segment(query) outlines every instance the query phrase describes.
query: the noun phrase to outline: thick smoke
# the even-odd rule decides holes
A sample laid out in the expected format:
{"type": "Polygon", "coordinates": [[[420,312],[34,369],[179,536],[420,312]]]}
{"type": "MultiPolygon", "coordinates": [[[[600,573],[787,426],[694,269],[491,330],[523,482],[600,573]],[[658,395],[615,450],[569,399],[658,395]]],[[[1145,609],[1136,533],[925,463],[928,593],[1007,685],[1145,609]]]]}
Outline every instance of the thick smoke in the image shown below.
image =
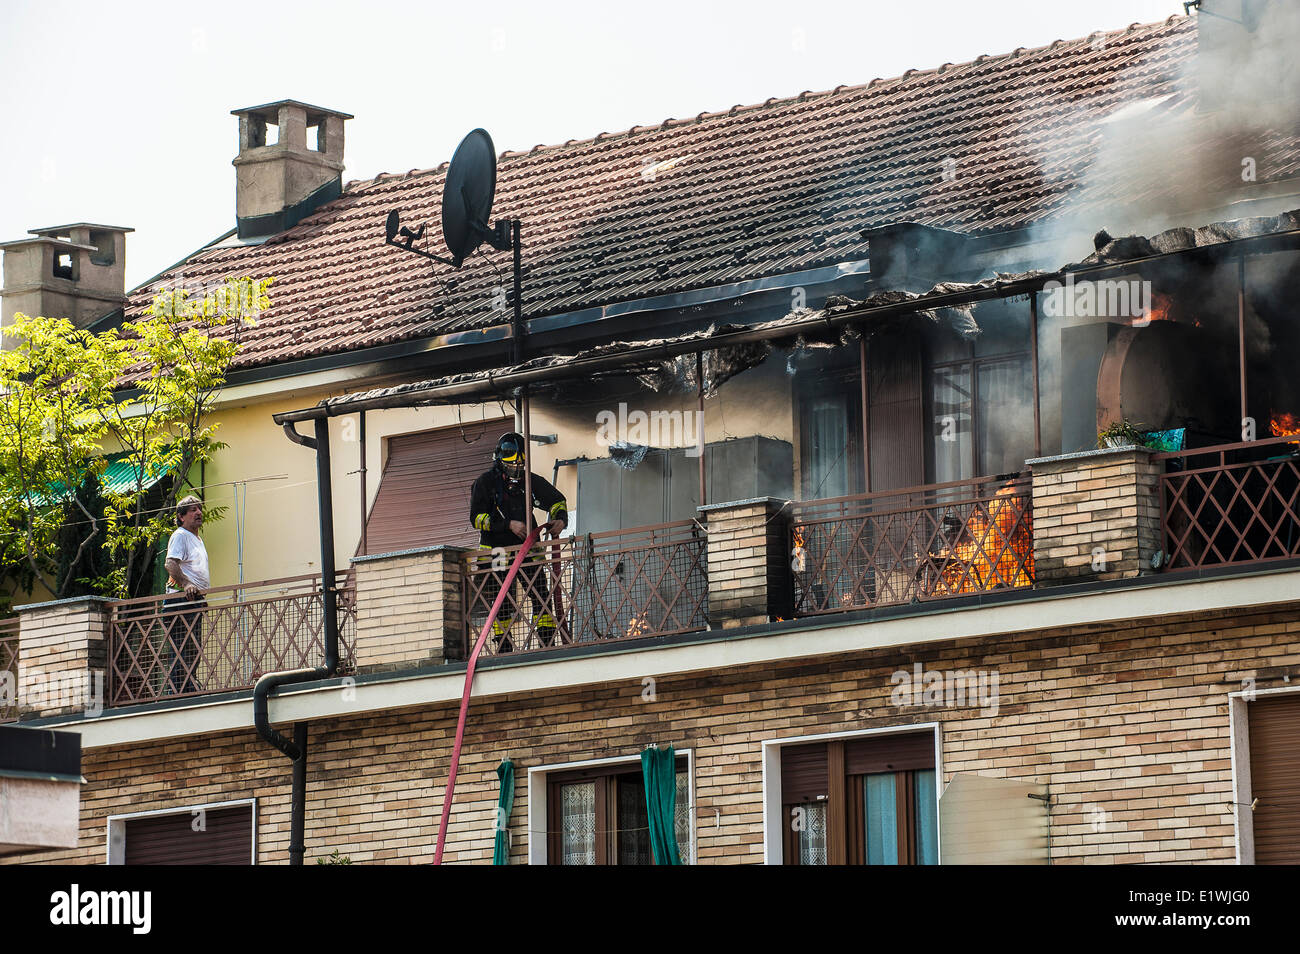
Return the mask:
{"type": "MultiPolygon", "coordinates": [[[[1198,227],[1214,221],[1280,213],[1298,207],[1295,191],[1270,188],[1269,183],[1292,177],[1300,82],[1300,4],[1290,0],[1205,0],[1198,13],[1196,47],[1160,94],[1144,100],[1121,100],[1103,117],[1074,106],[1070,134],[1092,145],[1091,157],[1081,171],[1053,167],[1061,161],[1049,142],[1038,144],[1040,168],[1048,180],[1070,190],[1070,204],[1050,221],[1032,229],[1036,260],[1046,268],[1081,259],[1092,251],[1091,237],[1103,227],[1116,237],[1133,234],[1148,235],[1175,227],[1198,227]]],[[[1144,64],[1127,64],[1126,69],[1144,69],[1144,64]]]]}

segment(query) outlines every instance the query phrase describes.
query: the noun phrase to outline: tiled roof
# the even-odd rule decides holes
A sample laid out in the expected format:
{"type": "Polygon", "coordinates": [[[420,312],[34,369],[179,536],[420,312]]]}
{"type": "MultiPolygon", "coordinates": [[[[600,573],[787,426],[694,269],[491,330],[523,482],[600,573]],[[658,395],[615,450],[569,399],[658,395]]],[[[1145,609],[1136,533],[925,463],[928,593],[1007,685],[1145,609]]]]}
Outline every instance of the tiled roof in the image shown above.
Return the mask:
{"type": "MultiPolygon", "coordinates": [[[[1080,186],[1100,132],[1088,122],[1130,102],[1168,95],[1163,110],[1185,107],[1193,93],[1179,82],[1196,48],[1195,18],[1171,17],[1168,21],[934,69],[783,99],[501,156],[494,218],[519,217],[524,221],[525,315],[532,317],[866,258],[862,229],[906,220],[968,231],[1015,229],[1061,214],[1080,186]]],[[[194,282],[241,274],[275,277],[273,307],[245,337],[236,367],[248,367],[505,323],[509,315],[492,310],[494,289],[509,283],[510,255],[483,248],[457,273],[384,244],[385,216],[398,208],[404,224],[425,223],[442,251],[438,211],[446,165],[347,184],[343,194],[295,227],[260,245],[205,249],[170,271],[194,282]]],[[[135,315],[149,302],[148,288],[133,292],[129,311],[135,315]]]]}

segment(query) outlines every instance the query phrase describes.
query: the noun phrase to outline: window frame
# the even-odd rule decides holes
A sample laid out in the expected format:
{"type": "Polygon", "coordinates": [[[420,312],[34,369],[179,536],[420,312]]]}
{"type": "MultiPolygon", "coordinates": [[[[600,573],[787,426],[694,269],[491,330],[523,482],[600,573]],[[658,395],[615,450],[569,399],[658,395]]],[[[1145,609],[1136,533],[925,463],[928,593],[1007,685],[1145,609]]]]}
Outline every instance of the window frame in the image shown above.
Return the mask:
{"type": "MultiPolygon", "coordinates": [[[[546,865],[551,863],[551,808],[549,794],[552,782],[559,776],[572,776],[572,781],[586,777],[595,778],[623,774],[640,766],[641,758],[639,753],[634,755],[537,766],[528,768],[528,864],[546,865]]],[[[685,864],[695,864],[697,855],[697,838],[694,751],[690,749],[675,750],[675,758],[686,758],[688,797],[689,843],[689,859],[682,859],[685,864]]]]}
{"type": "Polygon", "coordinates": [[[1228,693],[1229,709],[1230,770],[1232,778],[1232,792],[1235,858],[1238,865],[1255,865],[1255,836],[1252,812],[1239,810],[1249,806],[1254,797],[1250,750],[1250,724],[1249,705],[1259,699],[1300,694],[1300,688],[1288,686],[1265,689],[1241,690],[1228,693]]]}
{"type": "Polygon", "coordinates": [[[849,486],[847,495],[856,495],[864,492],[862,437],[862,425],[861,368],[856,364],[833,365],[815,377],[807,373],[797,374],[795,383],[796,411],[798,423],[798,490],[802,499],[823,499],[820,488],[812,487],[812,428],[808,409],[812,402],[819,399],[832,399],[843,402],[846,429],[844,457],[849,486]]]}
{"type": "MultiPolygon", "coordinates": [[[[789,842],[784,807],[781,756],[781,750],[815,742],[846,742],[869,737],[918,733],[927,730],[933,733],[934,747],[935,803],[937,814],[943,783],[941,723],[927,722],[904,725],[895,725],[871,729],[764,740],[761,744],[763,779],[764,837],[763,848],[765,864],[784,865],[789,842]]],[[[840,782],[835,781],[834,766],[830,768],[829,786],[846,786],[846,778],[840,765],[840,782]]],[[[942,864],[942,834],[936,817],[936,852],[942,864]]],[[[834,818],[834,813],[828,804],[827,824],[848,821],[834,818]]]]}
{"type": "Polygon", "coordinates": [[[963,370],[970,376],[970,418],[971,464],[972,474],[958,479],[966,480],[994,475],[983,473],[983,448],[980,435],[983,412],[980,399],[979,378],[981,369],[987,366],[1013,362],[1023,363],[1026,370],[1032,374],[1033,356],[1029,350],[977,356],[973,344],[967,343],[968,355],[962,358],[935,362],[929,360],[925,362],[923,378],[923,412],[927,426],[925,441],[925,471],[928,482],[936,482],[938,464],[934,446],[935,410],[934,392],[936,384],[936,372],[963,370]]]}
{"type": "Polygon", "coordinates": [[[126,839],[126,822],[149,817],[190,814],[197,810],[211,810],[251,806],[251,824],[250,865],[257,865],[257,842],[258,828],[257,797],[216,802],[198,803],[161,809],[109,815],[106,820],[106,865],[125,865],[126,839]]]}

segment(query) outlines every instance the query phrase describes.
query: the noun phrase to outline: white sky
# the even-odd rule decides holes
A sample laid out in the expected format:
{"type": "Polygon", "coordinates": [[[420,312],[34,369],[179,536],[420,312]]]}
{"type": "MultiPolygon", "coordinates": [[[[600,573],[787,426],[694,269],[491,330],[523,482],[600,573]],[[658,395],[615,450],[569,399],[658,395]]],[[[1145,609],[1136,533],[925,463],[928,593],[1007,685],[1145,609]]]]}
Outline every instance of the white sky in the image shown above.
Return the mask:
{"type": "Polygon", "coordinates": [[[127,242],[127,284],[136,286],[234,225],[234,159],[238,143],[234,109],[290,97],[357,116],[346,125],[345,180],[439,165],[474,126],[488,128],[499,151],[549,143],[818,90],[1052,42],[1183,13],[1180,0],[886,0],[769,2],[514,3],[319,0],[315,2],[60,2],[56,0],[0,0],[0,242],[23,237],[28,229],[81,220],[133,227],[127,242]]]}

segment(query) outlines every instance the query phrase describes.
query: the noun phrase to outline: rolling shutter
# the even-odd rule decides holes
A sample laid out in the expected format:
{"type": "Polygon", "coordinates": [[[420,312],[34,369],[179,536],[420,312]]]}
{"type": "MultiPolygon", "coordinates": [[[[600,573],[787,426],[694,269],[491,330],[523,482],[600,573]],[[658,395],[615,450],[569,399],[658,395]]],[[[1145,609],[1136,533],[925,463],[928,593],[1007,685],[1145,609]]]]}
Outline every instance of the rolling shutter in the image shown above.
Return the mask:
{"type": "Polygon", "coordinates": [[[827,798],[829,794],[828,761],[827,744],[822,742],[783,748],[781,752],[782,800],[785,804],[803,803],[827,798]]]}
{"type": "Polygon", "coordinates": [[[1282,696],[1271,698],[1260,698],[1248,704],[1251,794],[1260,801],[1252,815],[1256,864],[1300,864],[1300,757],[1300,696],[1282,696]]]}
{"type": "Polygon", "coordinates": [[[511,419],[503,419],[388,438],[388,454],[378,491],[367,521],[367,553],[378,554],[438,544],[473,546],[480,538],[468,521],[470,493],[474,480],[492,465],[492,452],[498,437],[513,427],[511,419]],[[479,435],[478,441],[466,442],[479,435]]]}
{"type": "Polygon", "coordinates": [[[928,731],[895,735],[890,734],[847,741],[845,745],[845,771],[847,775],[858,775],[934,768],[935,737],[933,731],[928,731]]]}
{"type": "Polygon", "coordinates": [[[192,811],[125,820],[125,863],[129,865],[249,865],[252,861],[252,804],[203,810],[202,830],[194,830],[198,816],[192,811]]]}

